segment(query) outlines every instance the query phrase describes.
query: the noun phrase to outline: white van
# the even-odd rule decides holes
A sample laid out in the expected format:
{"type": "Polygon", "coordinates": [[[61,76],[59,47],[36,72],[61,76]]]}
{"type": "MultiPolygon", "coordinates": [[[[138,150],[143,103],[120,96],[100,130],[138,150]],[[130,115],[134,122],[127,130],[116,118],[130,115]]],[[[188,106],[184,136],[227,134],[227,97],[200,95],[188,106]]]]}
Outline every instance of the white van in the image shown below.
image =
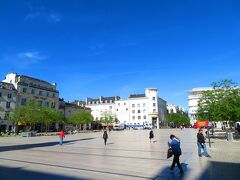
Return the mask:
{"type": "Polygon", "coordinates": [[[123,123],[119,123],[121,124],[115,124],[113,127],[114,130],[124,130],[125,128],[125,124],[123,123]]]}

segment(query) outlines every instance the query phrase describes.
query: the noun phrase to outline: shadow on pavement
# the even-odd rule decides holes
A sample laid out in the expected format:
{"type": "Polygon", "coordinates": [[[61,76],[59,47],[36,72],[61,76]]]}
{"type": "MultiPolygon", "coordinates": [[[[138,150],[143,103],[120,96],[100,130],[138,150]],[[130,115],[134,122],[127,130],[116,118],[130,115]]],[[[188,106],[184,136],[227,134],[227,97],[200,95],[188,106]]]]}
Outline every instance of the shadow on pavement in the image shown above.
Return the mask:
{"type": "MultiPolygon", "coordinates": [[[[44,143],[30,144],[15,145],[11,146],[4,146],[0,147],[0,152],[8,151],[21,150],[30,149],[32,148],[45,147],[57,145],[60,143],[57,141],[53,142],[46,142],[44,143]]],[[[82,139],[78,139],[74,140],[64,141],[63,145],[66,144],[78,141],[83,141],[95,139],[97,138],[84,138],[82,139]]]]}
{"type": "MultiPolygon", "coordinates": [[[[119,179],[122,179],[121,176],[129,178],[142,179],[153,179],[147,176],[144,176],[132,174],[128,174],[127,172],[114,172],[110,169],[111,170],[100,170],[88,168],[83,168],[67,166],[63,165],[55,164],[48,163],[34,162],[23,160],[10,159],[4,158],[0,158],[2,160],[6,160],[14,162],[19,162],[27,164],[38,165],[46,166],[50,167],[59,168],[69,169],[79,171],[85,171],[90,173],[92,172],[96,173],[105,174],[116,175],[120,177],[119,179]]],[[[20,180],[24,179],[25,180],[42,180],[44,177],[45,179],[44,180],[55,180],[54,176],[57,180],[78,180],[75,178],[67,177],[63,176],[53,175],[53,176],[43,173],[29,171],[33,174],[31,174],[28,176],[34,176],[28,178],[27,174],[28,172],[28,170],[26,174],[24,173],[25,169],[23,172],[19,172],[19,179],[17,175],[15,178],[15,169],[20,169],[18,168],[7,168],[0,166],[0,179],[3,179],[1,178],[7,175],[5,174],[12,173],[10,176],[11,178],[8,179],[8,177],[2,180],[11,180],[15,179],[20,180]],[[40,177],[35,178],[35,173],[37,177],[38,176],[40,177]],[[62,177],[58,179],[57,179],[58,177],[62,177]],[[42,177],[39,176],[43,175],[42,177]],[[52,179],[50,178],[53,177],[52,179]]]]}
{"type": "Polygon", "coordinates": [[[211,161],[210,161],[208,166],[207,166],[205,171],[203,171],[199,178],[196,179],[198,180],[215,179],[219,180],[234,179],[239,179],[240,175],[240,163],[221,162],[211,161]]]}
{"type": "Polygon", "coordinates": [[[185,179],[186,174],[188,173],[188,170],[187,165],[189,165],[185,163],[181,163],[181,165],[185,175],[184,176],[180,176],[179,174],[179,170],[177,166],[177,164],[172,172],[172,170],[170,170],[171,163],[170,162],[169,167],[166,167],[162,170],[161,170],[159,174],[158,174],[154,177],[151,179],[158,180],[180,180],[185,179]]]}
{"type": "Polygon", "coordinates": [[[67,176],[52,174],[39,172],[27,170],[20,168],[13,168],[0,166],[0,178],[3,180],[11,180],[16,179],[21,180],[25,179],[24,180],[60,180],[81,180],[84,178],[75,178],[67,176]]]}

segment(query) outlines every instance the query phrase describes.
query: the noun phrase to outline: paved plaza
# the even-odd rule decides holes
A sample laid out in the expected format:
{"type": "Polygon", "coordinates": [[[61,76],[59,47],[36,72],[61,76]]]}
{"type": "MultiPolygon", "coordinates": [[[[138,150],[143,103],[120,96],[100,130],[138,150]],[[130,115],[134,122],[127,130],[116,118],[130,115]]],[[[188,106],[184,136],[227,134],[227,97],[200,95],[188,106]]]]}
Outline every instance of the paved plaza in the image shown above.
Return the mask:
{"type": "Polygon", "coordinates": [[[154,131],[156,143],[150,144],[148,138],[149,130],[136,130],[114,131],[110,131],[107,145],[105,148],[102,136],[102,132],[86,133],[82,133],[74,135],[67,135],[63,146],[58,146],[58,137],[54,136],[24,138],[20,137],[5,137],[0,138],[0,180],[7,180],[17,179],[31,180],[37,179],[42,180],[59,180],[68,179],[72,180],[83,179],[113,179],[117,180],[132,179],[201,179],[238,179],[240,176],[240,141],[230,142],[223,140],[212,139],[212,148],[208,150],[212,158],[208,158],[204,157],[200,158],[197,155],[196,136],[197,130],[191,129],[186,129],[182,130],[176,129],[162,129],[154,131]],[[166,153],[168,148],[167,143],[170,134],[174,134],[181,139],[182,154],[180,161],[185,172],[183,177],[179,177],[177,166],[173,173],[169,169],[173,158],[166,159],[166,153]]]}

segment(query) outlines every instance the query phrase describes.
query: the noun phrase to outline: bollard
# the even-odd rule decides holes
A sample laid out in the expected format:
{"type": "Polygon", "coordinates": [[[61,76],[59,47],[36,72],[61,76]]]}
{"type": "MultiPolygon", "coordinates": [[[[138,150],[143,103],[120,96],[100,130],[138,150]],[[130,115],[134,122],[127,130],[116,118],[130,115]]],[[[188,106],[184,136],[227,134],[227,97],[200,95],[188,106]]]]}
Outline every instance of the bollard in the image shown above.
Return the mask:
{"type": "Polygon", "coordinates": [[[231,132],[227,132],[227,141],[233,141],[233,133],[231,132]]]}

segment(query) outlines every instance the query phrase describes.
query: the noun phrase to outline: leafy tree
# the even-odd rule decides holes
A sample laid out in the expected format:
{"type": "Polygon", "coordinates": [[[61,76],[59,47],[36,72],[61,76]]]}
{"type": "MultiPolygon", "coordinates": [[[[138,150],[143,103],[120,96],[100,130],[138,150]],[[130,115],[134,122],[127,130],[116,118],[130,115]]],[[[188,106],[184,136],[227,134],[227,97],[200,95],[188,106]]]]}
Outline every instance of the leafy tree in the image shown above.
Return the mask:
{"type": "Polygon", "coordinates": [[[190,123],[190,119],[185,115],[180,114],[176,113],[171,113],[167,115],[167,122],[175,127],[177,127],[181,125],[189,125],[190,123]]]}
{"type": "Polygon", "coordinates": [[[39,105],[35,102],[34,101],[30,101],[24,106],[18,106],[13,112],[10,117],[10,120],[16,124],[21,125],[30,125],[30,130],[35,124],[40,123],[45,124],[46,128],[46,132],[47,131],[47,127],[52,123],[59,122],[63,120],[63,115],[59,112],[54,109],[48,107],[44,107],[39,105]]]}
{"type": "Polygon", "coordinates": [[[30,129],[32,125],[41,121],[40,111],[41,107],[36,103],[32,101],[30,101],[24,106],[18,106],[13,112],[10,117],[10,120],[15,123],[17,124],[26,125],[30,125],[30,129]]]}
{"type": "Polygon", "coordinates": [[[45,131],[47,132],[49,125],[54,123],[61,122],[64,118],[62,114],[54,109],[47,107],[41,107],[40,111],[41,123],[45,124],[45,131]]]}
{"type": "Polygon", "coordinates": [[[108,126],[110,126],[108,125],[114,123],[116,119],[114,115],[112,113],[108,112],[104,112],[102,115],[101,119],[100,117],[100,122],[105,125],[108,126]]]}
{"type": "Polygon", "coordinates": [[[206,119],[210,121],[228,121],[233,123],[239,120],[240,118],[240,93],[239,88],[238,88],[236,83],[235,83],[231,80],[223,80],[221,81],[212,83],[212,90],[204,91],[198,103],[198,119],[206,119]]]}
{"type": "Polygon", "coordinates": [[[90,112],[89,112],[85,110],[79,110],[75,111],[72,115],[68,117],[67,122],[71,124],[78,125],[82,125],[90,123],[93,119],[93,118],[90,112]]]}

